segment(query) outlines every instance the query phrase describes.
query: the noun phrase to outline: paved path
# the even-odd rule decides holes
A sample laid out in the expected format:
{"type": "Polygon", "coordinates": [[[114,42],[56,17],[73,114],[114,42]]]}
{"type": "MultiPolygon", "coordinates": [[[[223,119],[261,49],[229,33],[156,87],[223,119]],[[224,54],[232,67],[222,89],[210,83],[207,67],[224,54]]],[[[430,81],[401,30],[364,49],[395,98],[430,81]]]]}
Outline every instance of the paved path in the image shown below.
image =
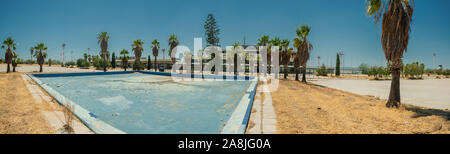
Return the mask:
{"type": "Polygon", "coordinates": [[[276,132],[276,123],[277,123],[275,111],[272,104],[272,98],[268,89],[269,89],[269,85],[265,81],[263,85],[258,85],[257,91],[255,97],[255,99],[253,103],[252,110],[255,111],[251,113],[250,121],[256,124],[245,133],[249,134],[275,134],[276,132]],[[263,93],[264,97],[262,95],[263,93]]]}
{"type": "MultiPolygon", "coordinates": [[[[411,105],[441,109],[450,109],[450,79],[427,79],[423,80],[400,80],[400,87],[401,99],[402,103],[411,104],[411,105]]],[[[315,81],[309,81],[311,82],[320,85],[353,93],[361,95],[369,95],[377,97],[383,99],[387,99],[389,95],[391,80],[383,81],[355,80],[347,79],[322,79],[315,81]]]]}
{"type": "MultiPolygon", "coordinates": [[[[35,100],[36,103],[44,103],[44,102],[50,105],[54,110],[55,111],[41,111],[44,116],[44,117],[50,124],[58,134],[62,134],[66,133],[63,128],[66,123],[65,120],[65,116],[62,110],[62,106],[53,101],[53,98],[44,93],[39,86],[35,84],[30,77],[26,75],[22,75],[22,77],[28,89],[32,95],[35,100]]],[[[95,132],[93,132],[78,120],[72,120],[73,127],[75,135],[76,134],[92,134],[95,132]]]]}

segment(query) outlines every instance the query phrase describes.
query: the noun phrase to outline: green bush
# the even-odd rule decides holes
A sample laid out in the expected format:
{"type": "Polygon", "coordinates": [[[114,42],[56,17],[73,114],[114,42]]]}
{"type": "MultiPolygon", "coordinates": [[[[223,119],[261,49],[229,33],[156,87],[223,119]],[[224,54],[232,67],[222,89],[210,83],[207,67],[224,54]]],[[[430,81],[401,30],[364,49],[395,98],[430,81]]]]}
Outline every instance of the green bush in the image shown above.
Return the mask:
{"type": "MultiPolygon", "coordinates": [[[[96,58],[93,63],[93,66],[96,67],[97,70],[101,70],[105,67],[102,66],[104,65],[103,62],[105,60],[97,58],[96,58]]],[[[111,65],[110,61],[107,60],[106,62],[107,68],[110,67],[111,67],[111,65]]]]}
{"type": "Polygon", "coordinates": [[[70,62],[66,62],[65,65],[68,66],[72,67],[76,65],[76,63],[72,61],[68,61],[70,62]]]}
{"type": "MultiPolygon", "coordinates": [[[[410,64],[406,64],[403,69],[403,72],[406,77],[411,78],[422,78],[422,76],[424,72],[424,64],[419,64],[418,62],[414,62],[410,64]]],[[[439,75],[439,72],[438,73],[439,75]]]]}
{"type": "Polygon", "coordinates": [[[77,59],[77,67],[81,68],[85,68],[91,66],[91,62],[90,64],[86,59],[80,58],[81,59],[77,59]]]}
{"type": "Polygon", "coordinates": [[[379,66],[374,66],[367,68],[367,72],[368,76],[373,76],[377,78],[380,77],[384,77],[382,76],[386,77],[390,76],[391,72],[390,70],[389,63],[387,67],[379,66]]]}
{"type": "Polygon", "coordinates": [[[317,71],[317,76],[327,76],[328,73],[326,68],[325,65],[322,65],[317,71]]]}
{"type": "Polygon", "coordinates": [[[362,74],[368,74],[369,68],[370,67],[366,64],[361,64],[359,67],[360,70],[362,74]]]}
{"type": "Polygon", "coordinates": [[[141,61],[140,65],[137,64],[137,61],[134,61],[132,68],[133,67],[132,69],[135,70],[144,70],[145,66],[141,61]]]}
{"type": "Polygon", "coordinates": [[[23,61],[24,64],[33,64],[37,63],[33,60],[28,59],[28,60],[23,61]]]}

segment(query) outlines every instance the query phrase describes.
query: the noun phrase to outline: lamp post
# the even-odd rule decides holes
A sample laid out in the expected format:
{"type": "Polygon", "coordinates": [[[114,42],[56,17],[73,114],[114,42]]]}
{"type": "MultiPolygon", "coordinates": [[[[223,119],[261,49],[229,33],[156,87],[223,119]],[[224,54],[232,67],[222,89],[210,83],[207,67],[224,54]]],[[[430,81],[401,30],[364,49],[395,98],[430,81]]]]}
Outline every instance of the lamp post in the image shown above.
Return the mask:
{"type": "Polygon", "coordinates": [[[64,49],[66,45],[64,42],[62,45],[63,50],[62,51],[62,60],[61,67],[64,67],[64,49]]]}
{"type": "Polygon", "coordinates": [[[318,56],[317,59],[318,57],[318,69],[320,66],[320,58],[322,57],[318,56]]]}
{"type": "Polygon", "coordinates": [[[436,62],[436,53],[433,53],[434,60],[433,63],[434,69],[437,69],[436,62]]]}

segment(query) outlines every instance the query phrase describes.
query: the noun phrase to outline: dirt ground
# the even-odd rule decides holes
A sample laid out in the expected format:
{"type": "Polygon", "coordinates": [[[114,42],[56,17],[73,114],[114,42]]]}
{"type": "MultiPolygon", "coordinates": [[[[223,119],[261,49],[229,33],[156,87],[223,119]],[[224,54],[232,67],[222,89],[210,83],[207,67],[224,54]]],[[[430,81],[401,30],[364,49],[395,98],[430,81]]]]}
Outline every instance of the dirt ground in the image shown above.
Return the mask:
{"type": "Polygon", "coordinates": [[[410,134],[435,133],[450,134],[450,112],[446,111],[426,108],[422,108],[406,105],[399,109],[391,109],[385,107],[386,100],[382,100],[369,96],[363,96],[349,93],[333,89],[310,84],[304,84],[297,81],[287,80],[281,80],[278,91],[271,93],[274,107],[277,117],[277,133],[286,134],[381,134],[389,134],[393,133],[410,134]]]}
{"type": "Polygon", "coordinates": [[[40,104],[36,103],[23,81],[22,76],[21,78],[22,73],[0,73],[0,134],[50,134],[55,133],[54,129],[50,125],[45,119],[41,113],[41,111],[45,111],[50,109],[50,105],[43,103],[40,104]]]}

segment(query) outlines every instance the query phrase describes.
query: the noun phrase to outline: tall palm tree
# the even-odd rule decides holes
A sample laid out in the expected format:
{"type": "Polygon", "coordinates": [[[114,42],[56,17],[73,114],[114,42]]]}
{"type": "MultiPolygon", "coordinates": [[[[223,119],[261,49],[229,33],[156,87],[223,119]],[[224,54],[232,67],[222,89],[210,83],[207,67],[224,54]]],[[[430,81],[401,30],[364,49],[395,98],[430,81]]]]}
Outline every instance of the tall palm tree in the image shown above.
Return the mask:
{"type": "Polygon", "coordinates": [[[108,41],[110,37],[111,36],[107,35],[107,32],[102,32],[100,33],[99,33],[97,37],[98,41],[97,43],[100,44],[101,50],[100,54],[103,60],[103,62],[104,72],[106,72],[107,63],[106,60],[107,62],[107,57],[108,41]]]}
{"type": "Polygon", "coordinates": [[[311,51],[313,47],[312,46],[307,39],[308,34],[309,36],[310,31],[310,27],[306,25],[302,25],[301,27],[296,29],[296,33],[298,37],[294,39],[294,45],[297,49],[297,53],[296,55],[302,67],[303,76],[302,78],[302,82],[306,83],[306,64],[310,57],[310,51],[311,51]]]}
{"type": "Polygon", "coordinates": [[[6,48],[5,57],[5,61],[7,64],[7,73],[11,72],[10,71],[10,65],[12,62],[13,54],[13,50],[16,50],[16,44],[12,38],[10,37],[7,38],[7,39],[3,41],[3,44],[1,48],[4,49],[6,48]]]}
{"type": "Polygon", "coordinates": [[[128,51],[126,49],[122,49],[120,52],[120,56],[121,54],[120,59],[122,60],[122,64],[125,71],[127,70],[128,66],[128,58],[129,60],[128,51]]]}
{"type": "MultiPolygon", "coordinates": [[[[257,48],[257,52],[258,54],[259,52],[259,46],[266,46],[266,48],[269,44],[270,43],[269,36],[265,35],[262,36],[262,37],[258,39],[257,48]]],[[[259,73],[260,62],[260,58],[259,53],[257,56],[257,73],[259,73]]]]}
{"type": "Polygon", "coordinates": [[[88,55],[89,54],[85,53],[83,55],[85,61],[89,60],[88,59],[88,55]]]}
{"type": "MultiPolygon", "coordinates": [[[[179,42],[176,35],[170,35],[170,37],[168,39],[168,43],[170,47],[169,50],[169,56],[171,57],[172,63],[173,65],[176,61],[176,58],[174,57],[172,57],[172,52],[174,51],[172,51],[177,45],[178,47],[179,42]]],[[[176,53],[178,51],[175,51],[175,55],[176,53]]]]}
{"type": "Polygon", "coordinates": [[[140,64],[140,60],[142,55],[143,50],[143,46],[144,42],[142,40],[138,39],[139,40],[135,40],[132,45],[132,49],[134,53],[135,57],[135,66],[136,64],[135,68],[138,70],[140,70],[141,66],[140,64]]]}
{"type": "Polygon", "coordinates": [[[43,43],[41,43],[37,44],[34,48],[36,51],[35,56],[37,56],[37,62],[40,66],[40,72],[42,72],[42,68],[46,57],[48,55],[43,51],[45,51],[49,48],[43,43]]]}
{"type": "Polygon", "coordinates": [[[30,48],[30,59],[32,63],[33,52],[34,54],[34,48],[30,48]]]}
{"type": "Polygon", "coordinates": [[[282,52],[280,57],[281,61],[281,62],[284,66],[284,79],[286,79],[288,75],[288,65],[290,61],[292,53],[292,50],[289,50],[293,48],[288,48],[290,41],[286,39],[281,42],[282,52]]]}
{"type": "Polygon", "coordinates": [[[270,41],[269,40],[269,36],[265,35],[262,36],[262,37],[258,39],[258,41],[257,45],[260,46],[267,46],[268,45],[270,41]]]}
{"type": "Polygon", "coordinates": [[[232,53],[229,54],[230,57],[234,59],[233,61],[234,75],[237,75],[237,68],[238,64],[237,61],[239,57],[238,53],[237,52],[238,47],[240,46],[238,42],[237,42],[233,44],[232,43],[233,48],[232,53]]]}
{"type": "Polygon", "coordinates": [[[155,63],[154,61],[155,67],[155,71],[157,71],[157,57],[159,53],[159,48],[160,48],[159,44],[160,44],[156,39],[152,41],[152,47],[151,47],[152,49],[152,53],[155,59],[155,63]]]}
{"type": "Polygon", "coordinates": [[[391,63],[392,80],[391,85],[390,91],[389,98],[386,104],[387,107],[394,107],[398,108],[401,104],[400,95],[400,75],[402,67],[402,59],[403,55],[407,50],[408,43],[409,39],[409,34],[411,30],[411,25],[413,13],[414,0],[367,0],[367,14],[370,16],[374,16],[376,24],[382,17],[382,35],[381,40],[382,48],[384,52],[386,60],[391,63]]]}
{"type": "Polygon", "coordinates": [[[268,72],[270,75],[271,71],[271,62],[272,49],[271,51],[272,46],[279,46],[281,45],[281,41],[280,38],[276,37],[275,38],[270,40],[269,46],[267,52],[268,50],[267,55],[268,66],[267,70],[268,68],[268,72]]]}

